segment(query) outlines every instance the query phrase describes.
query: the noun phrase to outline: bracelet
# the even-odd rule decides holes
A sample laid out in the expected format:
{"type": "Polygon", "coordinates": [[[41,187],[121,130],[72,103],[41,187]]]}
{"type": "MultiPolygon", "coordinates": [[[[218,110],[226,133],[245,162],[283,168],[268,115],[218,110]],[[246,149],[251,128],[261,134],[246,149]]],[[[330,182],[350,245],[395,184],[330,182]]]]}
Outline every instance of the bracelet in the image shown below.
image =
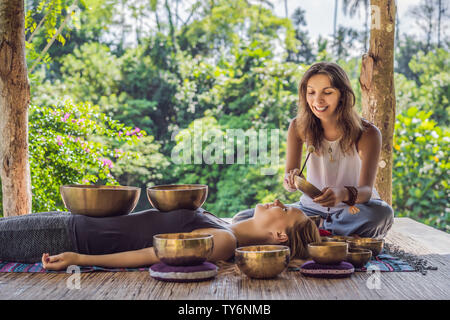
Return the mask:
{"type": "Polygon", "coordinates": [[[354,206],[355,203],[357,198],[358,192],[357,188],[356,188],[352,186],[345,186],[345,188],[347,188],[349,192],[349,199],[348,201],[344,201],[342,202],[350,206],[354,206]]]}

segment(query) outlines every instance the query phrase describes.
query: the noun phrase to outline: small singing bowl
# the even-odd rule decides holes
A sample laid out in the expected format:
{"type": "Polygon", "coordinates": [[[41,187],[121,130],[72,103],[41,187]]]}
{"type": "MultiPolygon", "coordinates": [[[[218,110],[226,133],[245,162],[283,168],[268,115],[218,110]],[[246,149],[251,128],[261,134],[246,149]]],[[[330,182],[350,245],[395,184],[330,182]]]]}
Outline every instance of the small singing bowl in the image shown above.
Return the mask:
{"type": "Polygon", "coordinates": [[[314,215],[312,216],[308,216],[310,219],[314,221],[317,227],[321,226],[320,225],[321,217],[320,215],[314,215]]]}
{"type": "Polygon", "coordinates": [[[354,267],[361,268],[365,266],[366,264],[370,259],[372,255],[372,251],[368,249],[356,248],[349,248],[347,254],[346,261],[351,263],[354,267]]]}
{"type": "Polygon", "coordinates": [[[380,254],[383,248],[384,243],[384,239],[363,238],[357,238],[359,239],[347,240],[350,249],[357,248],[368,249],[372,251],[372,256],[374,257],[380,254]]]}
{"type": "Polygon", "coordinates": [[[350,236],[346,236],[334,235],[336,236],[332,236],[330,237],[334,240],[332,241],[341,242],[347,242],[347,240],[352,240],[356,238],[350,236]]]}
{"type": "Polygon", "coordinates": [[[160,260],[162,262],[168,265],[177,266],[184,266],[199,265],[206,261],[211,254],[214,246],[213,240],[213,236],[209,234],[193,233],[169,233],[165,234],[153,235],[153,245],[156,255],[160,260]]]}
{"type": "Polygon", "coordinates": [[[208,195],[208,185],[192,184],[182,184],[180,185],[161,185],[147,188],[147,196],[150,203],[153,207],[161,211],[167,212],[168,211],[180,209],[189,209],[193,210],[197,209],[203,205],[208,195]]]}
{"type": "Polygon", "coordinates": [[[64,185],[60,187],[60,192],[64,205],[71,213],[95,217],[109,217],[129,214],[136,206],[138,202],[141,190],[140,188],[128,186],[114,186],[80,185],[64,185]]]}
{"type": "Polygon", "coordinates": [[[235,251],[235,261],[239,269],[250,278],[263,279],[274,278],[286,269],[290,260],[290,248],[282,245],[256,245],[254,246],[249,246],[237,248],[235,251]]]}
{"type": "Polygon", "coordinates": [[[348,244],[344,242],[336,242],[330,241],[328,242],[317,242],[308,244],[308,252],[310,256],[316,263],[323,264],[338,264],[346,259],[347,255],[348,244]]]}

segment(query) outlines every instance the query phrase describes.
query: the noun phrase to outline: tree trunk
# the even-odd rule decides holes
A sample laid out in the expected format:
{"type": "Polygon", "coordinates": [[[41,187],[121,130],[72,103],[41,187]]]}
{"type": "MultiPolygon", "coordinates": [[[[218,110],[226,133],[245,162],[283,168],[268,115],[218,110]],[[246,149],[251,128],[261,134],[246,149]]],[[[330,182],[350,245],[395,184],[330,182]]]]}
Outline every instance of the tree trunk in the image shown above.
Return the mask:
{"type": "Polygon", "coordinates": [[[335,40],[337,35],[337,33],[336,35],[337,29],[337,21],[338,5],[338,0],[335,0],[334,11],[333,28],[333,36],[335,40]]]}
{"type": "Polygon", "coordinates": [[[441,46],[441,22],[442,8],[442,4],[441,0],[438,0],[438,25],[437,38],[438,36],[437,43],[437,47],[440,48],[441,46]]]}
{"type": "Polygon", "coordinates": [[[26,214],[31,212],[31,182],[28,155],[28,108],[30,97],[30,92],[25,55],[24,5],[23,0],[0,0],[0,175],[2,184],[3,216],[9,216],[26,214]]]}
{"type": "Polygon", "coordinates": [[[375,124],[380,129],[382,136],[382,146],[375,186],[380,195],[383,200],[392,205],[392,150],[395,119],[394,63],[394,46],[396,9],[394,0],[371,0],[372,18],[370,33],[370,44],[369,51],[363,55],[360,79],[362,94],[362,109],[363,117],[375,124]]]}

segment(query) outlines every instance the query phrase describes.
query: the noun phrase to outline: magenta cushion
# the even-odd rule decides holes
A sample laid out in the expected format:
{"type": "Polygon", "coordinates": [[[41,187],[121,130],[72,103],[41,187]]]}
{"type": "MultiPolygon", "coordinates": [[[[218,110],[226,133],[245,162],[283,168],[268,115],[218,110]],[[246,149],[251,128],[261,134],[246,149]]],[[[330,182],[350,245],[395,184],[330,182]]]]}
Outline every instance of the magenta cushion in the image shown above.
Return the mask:
{"type": "Polygon", "coordinates": [[[189,266],[172,266],[161,263],[155,264],[150,267],[149,272],[151,276],[155,279],[163,281],[174,282],[195,282],[209,280],[215,277],[217,274],[218,267],[210,262],[205,262],[199,265],[189,266]]]}
{"type": "Polygon", "coordinates": [[[349,263],[344,261],[340,263],[335,265],[331,265],[319,264],[313,261],[309,261],[300,266],[300,271],[303,275],[307,276],[323,278],[341,278],[350,277],[354,273],[354,269],[353,265],[349,263]]]}

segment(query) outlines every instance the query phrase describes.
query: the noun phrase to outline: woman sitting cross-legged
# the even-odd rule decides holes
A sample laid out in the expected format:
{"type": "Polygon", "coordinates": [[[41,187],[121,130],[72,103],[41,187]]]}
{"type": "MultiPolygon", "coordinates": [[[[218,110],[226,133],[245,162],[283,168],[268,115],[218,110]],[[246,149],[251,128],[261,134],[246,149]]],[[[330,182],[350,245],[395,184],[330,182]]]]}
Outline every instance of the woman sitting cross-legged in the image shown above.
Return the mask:
{"type": "Polygon", "coordinates": [[[187,232],[213,234],[214,248],[209,260],[213,262],[231,259],[237,246],[272,244],[281,244],[289,246],[291,250],[291,258],[307,258],[307,243],[320,241],[320,235],[315,223],[299,209],[285,207],[278,199],[274,203],[256,205],[253,217],[244,221],[230,224],[201,208],[196,210],[178,210],[163,212],[153,209],[122,216],[98,218],[59,212],[36,213],[13,217],[0,218],[0,261],[31,263],[42,261],[44,268],[51,270],[63,270],[70,265],[88,266],[92,265],[106,267],[134,267],[151,265],[159,262],[153,247],[153,236],[157,234],[187,232]]]}
{"type": "MultiPolygon", "coordinates": [[[[297,116],[291,122],[288,129],[285,175],[283,186],[289,192],[298,191],[293,178],[300,174],[303,144],[312,151],[306,163],[307,181],[317,187],[322,194],[313,198],[304,193],[297,203],[285,205],[295,207],[310,215],[320,215],[323,219],[323,227],[335,235],[354,235],[380,238],[384,237],[392,226],[394,214],[392,207],[382,200],[374,186],[378,165],[383,163],[380,159],[382,137],[379,129],[373,124],[361,117],[355,109],[355,97],[349,78],[343,69],[335,63],[320,62],[311,66],[304,74],[299,84],[299,95],[297,116]]],[[[232,221],[240,221],[253,216],[253,209],[248,209],[237,214],[232,221]]]]}

